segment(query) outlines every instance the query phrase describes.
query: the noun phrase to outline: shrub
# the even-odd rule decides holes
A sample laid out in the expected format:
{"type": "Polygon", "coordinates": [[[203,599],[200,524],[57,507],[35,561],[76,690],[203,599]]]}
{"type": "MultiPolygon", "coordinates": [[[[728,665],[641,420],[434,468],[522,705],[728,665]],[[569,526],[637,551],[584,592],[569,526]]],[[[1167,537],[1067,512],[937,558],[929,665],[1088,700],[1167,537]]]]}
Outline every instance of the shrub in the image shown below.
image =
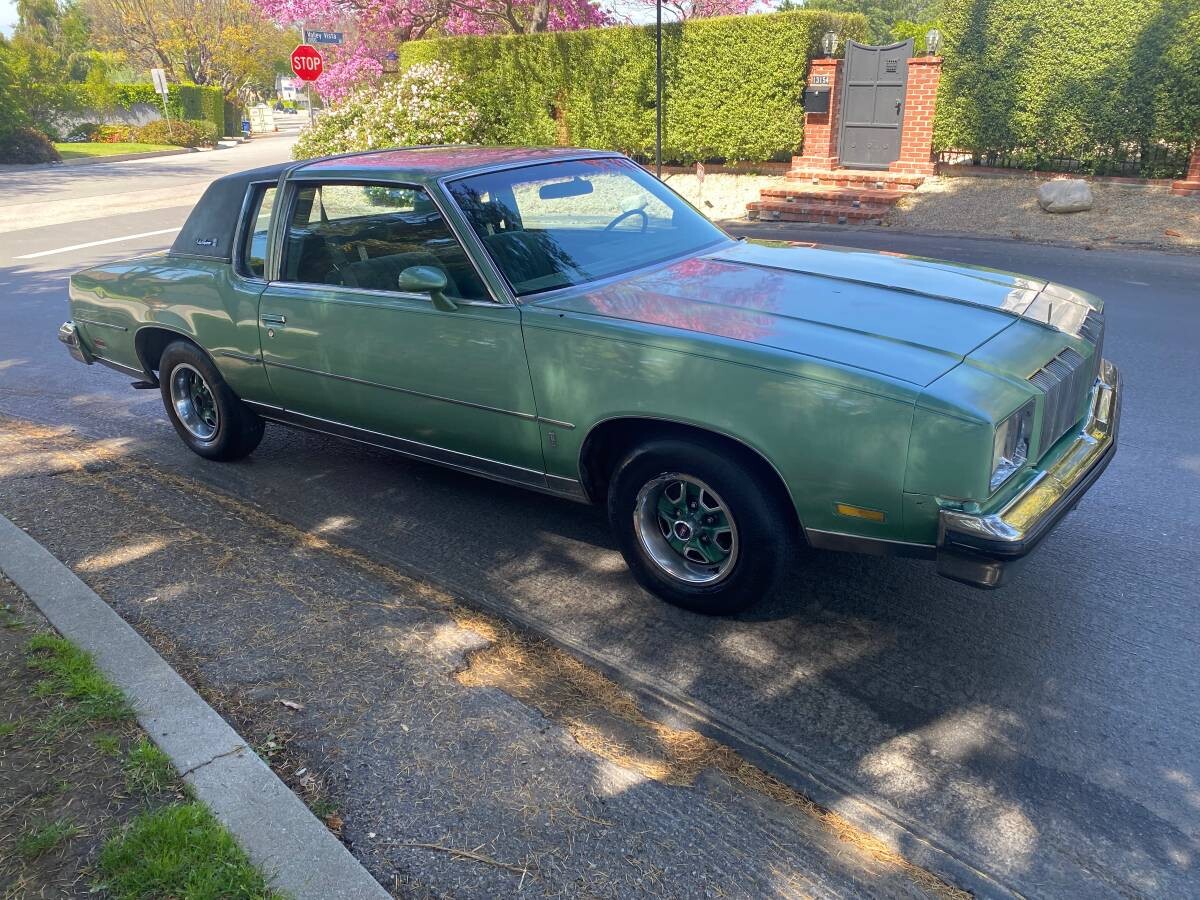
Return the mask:
{"type": "Polygon", "coordinates": [[[218,137],[217,128],[210,121],[168,121],[164,119],[150,122],[135,130],[133,137],[137,142],[152,144],[161,144],[184,147],[214,146],[218,137]]]}
{"type": "Polygon", "coordinates": [[[43,132],[28,126],[18,126],[0,131],[0,163],[44,163],[61,161],[61,156],[49,139],[43,132]]]}
{"type": "MultiPolygon", "coordinates": [[[[216,129],[217,137],[226,132],[226,125],[224,96],[220,88],[185,84],[173,84],[169,86],[167,109],[172,120],[205,120],[211,122],[216,129]]],[[[137,104],[146,104],[158,110],[162,110],[162,101],[152,84],[108,84],[99,85],[86,83],[73,86],[75,105],[84,108],[104,110],[113,108],[130,109],[137,104]]]]}
{"type": "Polygon", "coordinates": [[[123,143],[132,141],[136,127],[120,124],[106,124],[97,126],[91,134],[89,140],[102,143],[123,143]]]}
{"type": "Polygon", "coordinates": [[[469,100],[464,99],[465,84],[446,64],[433,62],[411,66],[397,79],[381,85],[361,88],[325,112],[302,133],[293,148],[293,156],[298,159],[349,151],[408,145],[469,143],[477,139],[478,114],[469,100]]]}
{"type": "Polygon", "coordinates": [[[1033,167],[1053,157],[1075,157],[1095,170],[1104,160],[1133,150],[1144,160],[1163,144],[1174,144],[1182,157],[1200,129],[1200,4],[1178,0],[1077,0],[1047,5],[1043,0],[950,0],[944,13],[946,62],[940,87],[935,124],[935,147],[981,153],[1014,151],[1033,167]]]}
{"type": "Polygon", "coordinates": [[[96,135],[101,126],[96,123],[85,122],[74,125],[68,132],[65,137],[65,141],[70,142],[92,142],[96,140],[96,135]]]}
{"type": "MultiPolygon", "coordinates": [[[[568,144],[615,149],[643,157],[653,154],[655,137],[654,28],[626,26],[525,36],[465,37],[406,42],[400,48],[402,67],[432,60],[447,62],[464,80],[464,97],[479,109],[481,137],[488,142],[509,144],[568,144]]],[[[802,95],[809,61],[818,52],[822,33],[832,28],[845,38],[866,39],[867,21],[862,15],[800,11],[696,20],[664,26],[665,132],[664,159],[687,163],[700,160],[765,160],[789,155],[801,146],[803,127],[802,95]]]]}

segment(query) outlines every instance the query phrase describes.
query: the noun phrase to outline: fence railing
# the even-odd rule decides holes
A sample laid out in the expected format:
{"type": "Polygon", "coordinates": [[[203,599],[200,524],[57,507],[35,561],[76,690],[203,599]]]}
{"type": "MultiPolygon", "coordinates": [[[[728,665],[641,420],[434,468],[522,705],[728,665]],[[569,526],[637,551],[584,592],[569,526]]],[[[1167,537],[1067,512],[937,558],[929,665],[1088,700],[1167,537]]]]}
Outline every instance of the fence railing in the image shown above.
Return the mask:
{"type": "Polygon", "coordinates": [[[1191,145],[1180,143],[1143,146],[1127,144],[1097,149],[1086,154],[1074,155],[1027,148],[996,149],[983,151],[945,150],[938,153],[938,162],[943,164],[1088,175],[1170,179],[1185,177],[1191,150],[1191,145]]]}

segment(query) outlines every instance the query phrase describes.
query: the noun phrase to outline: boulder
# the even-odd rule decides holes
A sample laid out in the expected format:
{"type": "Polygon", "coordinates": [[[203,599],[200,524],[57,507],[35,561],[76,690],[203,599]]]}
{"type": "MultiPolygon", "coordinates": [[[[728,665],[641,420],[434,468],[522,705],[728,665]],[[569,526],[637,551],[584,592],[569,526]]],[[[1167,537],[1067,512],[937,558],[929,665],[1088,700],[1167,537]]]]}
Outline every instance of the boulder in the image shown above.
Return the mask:
{"type": "Polygon", "coordinates": [[[1038,188],[1038,204],[1043,211],[1054,213],[1068,213],[1089,210],[1094,206],[1093,194],[1088,183],[1080,179],[1056,179],[1041,183],[1038,188]]]}

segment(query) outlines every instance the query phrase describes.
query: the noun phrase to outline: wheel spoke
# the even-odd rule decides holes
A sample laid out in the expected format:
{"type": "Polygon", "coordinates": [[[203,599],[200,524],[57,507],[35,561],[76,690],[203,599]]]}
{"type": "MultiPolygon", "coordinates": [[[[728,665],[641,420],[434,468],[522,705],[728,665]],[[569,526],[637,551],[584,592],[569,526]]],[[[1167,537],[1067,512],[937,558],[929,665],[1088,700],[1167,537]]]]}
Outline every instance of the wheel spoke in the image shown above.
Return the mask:
{"type": "Polygon", "coordinates": [[[664,572],[685,583],[706,584],[724,577],[731,569],[737,557],[737,532],[732,519],[720,498],[710,487],[692,475],[661,475],[646,484],[638,494],[635,517],[635,528],[643,545],[653,560],[664,572]]]}
{"type": "Polygon", "coordinates": [[[689,543],[690,548],[701,555],[706,563],[711,564],[718,564],[728,555],[710,541],[703,541],[698,538],[689,543]]]}

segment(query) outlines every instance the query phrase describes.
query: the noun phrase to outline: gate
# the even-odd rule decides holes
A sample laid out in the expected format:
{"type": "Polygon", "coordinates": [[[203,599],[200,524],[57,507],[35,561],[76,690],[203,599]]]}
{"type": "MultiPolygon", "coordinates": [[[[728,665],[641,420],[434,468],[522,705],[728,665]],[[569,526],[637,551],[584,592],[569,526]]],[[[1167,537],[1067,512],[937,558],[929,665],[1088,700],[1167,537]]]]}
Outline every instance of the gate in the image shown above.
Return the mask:
{"type": "Polygon", "coordinates": [[[884,170],[899,157],[905,93],[908,73],[907,62],[913,51],[913,39],[884,46],[869,46],[848,40],[846,48],[843,79],[843,101],[839,142],[841,166],[884,170]]]}

